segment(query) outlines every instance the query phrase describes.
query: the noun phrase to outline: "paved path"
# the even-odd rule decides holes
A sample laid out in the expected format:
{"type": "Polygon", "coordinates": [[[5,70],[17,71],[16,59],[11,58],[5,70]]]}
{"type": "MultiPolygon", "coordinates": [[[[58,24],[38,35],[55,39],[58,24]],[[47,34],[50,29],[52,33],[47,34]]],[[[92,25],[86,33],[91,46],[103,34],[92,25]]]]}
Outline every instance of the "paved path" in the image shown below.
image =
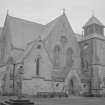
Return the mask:
{"type": "MultiPolygon", "coordinates": [[[[38,99],[34,98],[32,99],[31,97],[31,101],[33,101],[37,104],[35,105],[105,105],[105,97],[101,98],[96,98],[92,97],[94,98],[90,97],[72,97],[72,96],[68,98],[54,98],[50,99],[52,98],[42,99],[38,99]]],[[[8,99],[9,98],[11,97],[0,97],[0,102],[4,102],[3,101],[8,99]]]]}
{"type": "Polygon", "coordinates": [[[70,97],[68,98],[63,98],[49,99],[34,99],[34,101],[36,104],[43,105],[105,105],[105,98],[93,98],[79,97],[70,97]]]}

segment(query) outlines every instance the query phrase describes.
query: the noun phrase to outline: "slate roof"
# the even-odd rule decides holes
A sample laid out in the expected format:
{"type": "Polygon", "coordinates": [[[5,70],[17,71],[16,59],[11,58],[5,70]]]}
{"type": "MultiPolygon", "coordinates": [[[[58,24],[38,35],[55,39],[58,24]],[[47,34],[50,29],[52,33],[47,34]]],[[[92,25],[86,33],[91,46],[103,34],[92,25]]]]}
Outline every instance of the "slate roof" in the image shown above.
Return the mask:
{"type": "Polygon", "coordinates": [[[96,24],[103,27],[105,26],[94,16],[92,16],[83,27],[84,28],[92,24],[96,24]]]}
{"type": "MultiPolygon", "coordinates": [[[[62,16],[62,15],[58,17],[53,20],[45,25],[43,27],[40,33],[39,34],[42,40],[47,39],[47,38],[49,35],[49,34],[54,27],[58,21],[62,16]]],[[[35,41],[36,41],[36,40],[38,37],[38,35],[36,39],[34,39],[28,43],[27,44],[29,45],[35,41]]]]}
{"type": "MultiPolygon", "coordinates": [[[[37,23],[22,19],[11,16],[8,15],[9,26],[11,34],[12,40],[14,42],[12,42],[15,48],[20,48],[25,49],[25,48],[27,44],[27,43],[31,43],[32,42],[36,39],[37,39],[39,35],[40,35],[42,39],[46,38],[53,28],[60,18],[63,17],[64,14],[58,17],[52,21],[45,25],[44,25],[37,23]]],[[[0,28],[0,33],[2,30],[2,28],[0,28]]]]}
{"type": "Polygon", "coordinates": [[[37,37],[41,31],[44,25],[33,22],[32,22],[22,19],[17,18],[12,16],[8,16],[9,25],[12,39],[13,41],[13,45],[18,48],[24,48],[26,44],[37,37]]]}

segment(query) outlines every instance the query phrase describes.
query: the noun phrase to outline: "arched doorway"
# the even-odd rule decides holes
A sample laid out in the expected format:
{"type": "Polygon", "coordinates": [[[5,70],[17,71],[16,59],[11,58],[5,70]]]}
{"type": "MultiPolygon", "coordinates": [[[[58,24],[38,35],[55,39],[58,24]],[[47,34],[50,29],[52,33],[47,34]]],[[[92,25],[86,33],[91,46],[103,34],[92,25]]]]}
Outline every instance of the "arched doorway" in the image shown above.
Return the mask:
{"type": "Polygon", "coordinates": [[[73,76],[69,81],[69,86],[68,93],[74,95],[75,95],[75,87],[76,77],[73,76]]]}
{"type": "Polygon", "coordinates": [[[80,91],[82,87],[81,83],[80,78],[76,71],[74,70],[75,71],[70,71],[66,79],[65,78],[64,91],[69,95],[79,95],[80,91]]]}

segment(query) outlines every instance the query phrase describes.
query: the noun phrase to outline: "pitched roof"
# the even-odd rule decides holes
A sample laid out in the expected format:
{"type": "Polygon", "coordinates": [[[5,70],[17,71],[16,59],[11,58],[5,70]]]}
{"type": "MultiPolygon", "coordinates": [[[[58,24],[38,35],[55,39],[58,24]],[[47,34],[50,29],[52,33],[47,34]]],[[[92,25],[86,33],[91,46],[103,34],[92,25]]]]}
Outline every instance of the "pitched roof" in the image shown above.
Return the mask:
{"type": "Polygon", "coordinates": [[[12,16],[8,16],[9,21],[9,25],[12,38],[13,42],[13,45],[16,47],[20,48],[24,48],[26,44],[37,37],[41,31],[44,25],[33,22],[28,21],[26,20],[17,18],[12,16]]]}
{"type": "Polygon", "coordinates": [[[94,16],[92,16],[83,27],[84,28],[92,24],[96,24],[103,27],[105,26],[99,21],[101,20],[99,20],[94,16]]]}
{"type": "MultiPolygon", "coordinates": [[[[43,28],[40,33],[39,35],[40,35],[42,40],[46,40],[47,38],[48,36],[49,38],[49,34],[52,30],[56,24],[60,19],[63,15],[62,15],[58,17],[53,20],[47,24],[43,26],[43,28]]],[[[27,44],[29,45],[35,41],[36,41],[36,40],[38,37],[35,39],[34,39],[27,44]]]]}
{"type": "Polygon", "coordinates": [[[44,29],[41,34],[43,35],[41,36],[43,40],[45,38],[46,40],[46,38],[52,30],[58,21],[62,16],[62,15],[58,17],[53,20],[47,24],[45,25],[44,29]],[[43,38],[43,36],[44,36],[44,37],[43,38]]]}
{"type": "MultiPolygon", "coordinates": [[[[23,48],[26,44],[30,42],[31,43],[35,42],[38,37],[40,35],[42,39],[45,38],[45,40],[48,35],[49,37],[49,34],[57,23],[62,21],[62,19],[66,17],[64,13],[63,15],[60,16],[55,19],[49,23],[45,25],[40,24],[33,22],[28,21],[23,19],[15,18],[17,17],[8,16],[9,26],[10,31],[12,38],[13,44],[15,48],[23,48]],[[34,41],[33,40],[34,38],[34,41]]],[[[14,56],[20,55],[21,53],[21,51],[16,51],[14,50],[12,54],[14,56]],[[16,55],[15,52],[18,53],[20,53],[16,55]]],[[[30,52],[31,47],[32,49],[33,44],[29,44],[28,49],[29,50],[24,51],[24,53],[29,52],[30,52]]],[[[24,57],[24,54],[23,55],[24,57]]]]}

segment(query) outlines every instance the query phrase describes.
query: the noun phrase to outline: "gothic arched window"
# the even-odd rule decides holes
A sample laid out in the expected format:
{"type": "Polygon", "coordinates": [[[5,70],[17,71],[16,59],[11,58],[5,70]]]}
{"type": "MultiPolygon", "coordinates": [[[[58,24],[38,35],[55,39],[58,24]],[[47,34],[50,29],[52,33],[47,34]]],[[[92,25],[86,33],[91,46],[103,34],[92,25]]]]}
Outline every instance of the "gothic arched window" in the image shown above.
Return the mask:
{"type": "Polygon", "coordinates": [[[68,67],[72,67],[73,63],[73,49],[72,48],[68,48],[66,54],[66,66],[68,67]]]}
{"type": "Polygon", "coordinates": [[[42,58],[38,55],[35,59],[36,69],[36,75],[39,76],[40,74],[40,58],[42,58]]]}
{"type": "Polygon", "coordinates": [[[54,62],[54,66],[59,66],[60,64],[60,57],[61,49],[59,45],[56,45],[54,48],[53,56],[54,62]]]}

